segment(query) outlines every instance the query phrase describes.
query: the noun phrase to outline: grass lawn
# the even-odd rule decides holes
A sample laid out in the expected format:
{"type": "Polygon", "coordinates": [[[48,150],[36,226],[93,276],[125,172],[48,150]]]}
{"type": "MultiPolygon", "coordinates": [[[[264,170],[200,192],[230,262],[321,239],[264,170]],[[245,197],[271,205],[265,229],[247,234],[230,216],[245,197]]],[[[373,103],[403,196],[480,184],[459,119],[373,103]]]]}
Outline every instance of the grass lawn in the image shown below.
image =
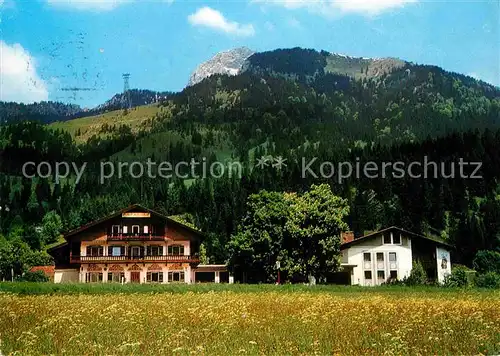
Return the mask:
{"type": "Polygon", "coordinates": [[[136,131],[142,127],[146,120],[151,119],[162,110],[157,104],[152,104],[150,105],[140,106],[132,109],[125,115],[123,110],[110,111],[99,115],[75,119],[62,122],[55,122],[50,124],[49,127],[56,129],[60,129],[69,132],[75,139],[79,143],[85,142],[93,135],[100,136],[100,130],[104,124],[120,126],[121,125],[129,125],[134,133],[136,131]],[[80,130],[80,135],[75,135],[80,130]]]}
{"type": "Polygon", "coordinates": [[[42,354],[89,355],[235,355],[246,354],[257,355],[396,354],[498,354],[500,348],[500,292],[493,291],[390,287],[368,288],[330,286],[214,285],[89,285],[82,284],[68,285],[17,283],[0,283],[0,328],[1,350],[5,354],[38,355],[42,354]]]}

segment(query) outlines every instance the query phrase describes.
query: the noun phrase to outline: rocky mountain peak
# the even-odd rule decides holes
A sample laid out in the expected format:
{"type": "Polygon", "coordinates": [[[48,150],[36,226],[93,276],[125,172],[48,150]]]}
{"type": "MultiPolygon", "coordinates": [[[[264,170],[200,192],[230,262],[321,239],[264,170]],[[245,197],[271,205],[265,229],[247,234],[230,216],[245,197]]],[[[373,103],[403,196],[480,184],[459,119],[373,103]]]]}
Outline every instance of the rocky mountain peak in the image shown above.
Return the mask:
{"type": "Polygon", "coordinates": [[[239,74],[243,65],[248,57],[255,53],[255,52],[246,47],[242,47],[217,53],[214,57],[198,66],[192,74],[187,85],[191,86],[200,82],[207,77],[217,74],[235,75],[239,74]]]}

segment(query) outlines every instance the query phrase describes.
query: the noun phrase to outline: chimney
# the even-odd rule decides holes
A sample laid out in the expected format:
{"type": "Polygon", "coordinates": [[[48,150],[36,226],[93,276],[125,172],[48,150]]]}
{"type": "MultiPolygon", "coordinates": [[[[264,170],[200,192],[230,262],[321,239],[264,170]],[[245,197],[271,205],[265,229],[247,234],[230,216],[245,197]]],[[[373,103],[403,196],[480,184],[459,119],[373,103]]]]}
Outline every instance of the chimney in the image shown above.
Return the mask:
{"type": "Polygon", "coordinates": [[[350,231],[346,232],[342,232],[341,235],[341,244],[344,244],[350,242],[354,240],[354,232],[350,231]]]}

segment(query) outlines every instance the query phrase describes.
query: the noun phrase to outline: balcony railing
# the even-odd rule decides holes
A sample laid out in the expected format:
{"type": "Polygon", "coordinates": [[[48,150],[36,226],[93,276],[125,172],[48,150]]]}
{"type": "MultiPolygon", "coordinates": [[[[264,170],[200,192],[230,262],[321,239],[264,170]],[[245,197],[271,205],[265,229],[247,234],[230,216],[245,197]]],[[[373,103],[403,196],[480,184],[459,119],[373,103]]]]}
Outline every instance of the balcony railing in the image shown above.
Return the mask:
{"type": "Polygon", "coordinates": [[[71,263],[99,263],[122,262],[154,262],[165,263],[169,262],[176,263],[199,263],[199,257],[195,255],[161,255],[157,256],[147,255],[137,255],[115,256],[75,256],[71,255],[70,257],[71,263]]]}
{"type": "Polygon", "coordinates": [[[107,240],[110,241],[125,241],[123,240],[132,241],[134,240],[139,241],[161,241],[165,240],[165,236],[146,234],[141,233],[137,234],[130,233],[128,234],[108,234],[107,236],[107,240]]]}

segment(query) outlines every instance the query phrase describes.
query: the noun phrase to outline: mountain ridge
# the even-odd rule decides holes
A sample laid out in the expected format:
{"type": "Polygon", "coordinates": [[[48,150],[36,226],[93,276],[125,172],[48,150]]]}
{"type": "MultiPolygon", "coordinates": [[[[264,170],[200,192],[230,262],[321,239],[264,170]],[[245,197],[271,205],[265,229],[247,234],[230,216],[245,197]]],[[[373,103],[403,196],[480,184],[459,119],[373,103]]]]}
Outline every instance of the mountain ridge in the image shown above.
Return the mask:
{"type": "MultiPolygon", "coordinates": [[[[323,81],[334,80],[335,84],[342,83],[345,88],[347,78],[358,80],[378,79],[392,72],[405,69],[405,75],[410,75],[413,69],[421,66],[396,58],[375,58],[357,57],[331,52],[300,48],[280,49],[262,52],[255,52],[245,46],[218,53],[208,61],[201,63],[192,75],[187,86],[184,90],[192,88],[213,75],[227,75],[231,76],[249,73],[262,77],[269,75],[298,80],[306,84],[318,75],[332,74],[334,77],[324,77],[323,81]]],[[[46,123],[71,120],[77,118],[98,115],[106,112],[126,108],[127,94],[130,98],[132,107],[150,104],[167,100],[178,93],[133,89],[126,93],[118,93],[104,103],[90,110],[83,109],[76,105],[51,102],[30,104],[6,103],[0,102],[0,117],[3,123],[27,119],[40,121],[46,123]]],[[[459,73],[446,72],[470,86],[482,89],[489,98],[494,97],[498,91],[497,87],[459,73]]],[[[438,68],[445,71],[438,67],[428,65],[428,68],[438,68]]]]}
{"type": "Polygon", "coordinates": [[[200,63],[192,73],[189,79],[187,86],[192,86],[213,75],[218,74],[236,75],[240,73],[242,67],[246,59],[255,53],[255,52],[246,47],[239,47],[228,50],[219,52],[207,61],[200,63]]]}

